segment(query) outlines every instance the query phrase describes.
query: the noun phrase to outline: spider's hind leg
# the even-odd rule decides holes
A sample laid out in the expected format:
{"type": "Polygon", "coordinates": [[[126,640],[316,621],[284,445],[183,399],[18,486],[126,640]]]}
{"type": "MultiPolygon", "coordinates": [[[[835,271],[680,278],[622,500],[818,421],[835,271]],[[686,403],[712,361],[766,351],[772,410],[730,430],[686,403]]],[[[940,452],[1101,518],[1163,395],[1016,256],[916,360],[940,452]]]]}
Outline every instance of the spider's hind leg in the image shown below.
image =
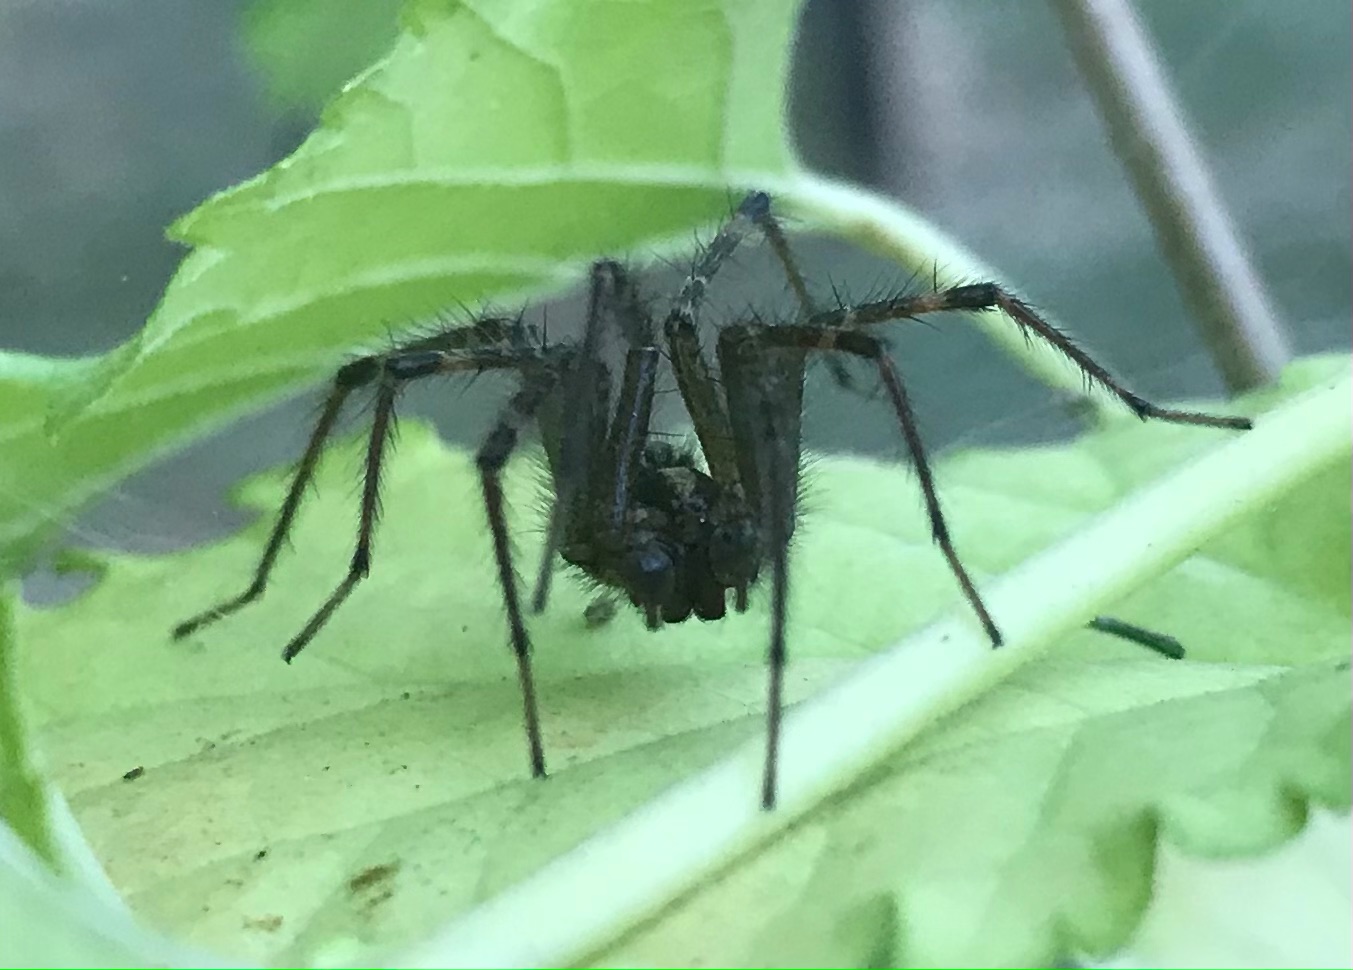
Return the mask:
{"type": "Polygon", "coordinates": [[[922,294],[905,294],[854,306],[843,306],[813,314],[808,322],[815,326],[837,328],[866,326],[942,312],[999,310],[1012,320],[1028,338],[1036,338],[1054,349],[1080,369],[1088,381],[1101,387],[1117,398],[1140,418],[1247,431],[1253,423],[1247,418],[1159,407],[1129,390],[1067,335],[1045,320],[1029,305],[994,282],[961,285],[922,294]]]}
{"type": "Polygon", "coordinates": [[[328,439],[332,433],[343,406],[353,391],[372,382],[380,372],[379,358],[363,357],[344,365],[336,374],[329,393],[291,482],[249,586],[240,594],[206,609],[176,625],[172,632],[173,639],[182,639],[204,627],[236,612],[262,596],[279,553],[290,531],[301,502],[328,439]]]}
{"type": "Polygon", "coordinates": [[[400,384],[387,375],[379,385],[366,454],[357,543],[345,577],[297,635],[285,646],[282,656],[288,664],[314,637],[362,579],[369,574],[371,544],[380,506],[379,485],[382,465],[390,438],[395,403],[400,384]]]}

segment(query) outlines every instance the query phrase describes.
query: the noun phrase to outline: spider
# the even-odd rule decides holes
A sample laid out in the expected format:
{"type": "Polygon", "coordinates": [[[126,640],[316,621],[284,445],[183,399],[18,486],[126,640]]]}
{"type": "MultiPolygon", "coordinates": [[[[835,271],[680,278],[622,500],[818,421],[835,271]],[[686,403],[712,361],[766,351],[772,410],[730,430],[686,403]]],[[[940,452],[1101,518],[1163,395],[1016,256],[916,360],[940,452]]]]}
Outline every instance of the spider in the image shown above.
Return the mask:
{"type": "MultiPolygon", "coordinates": [[[[805,371],[811,354],[835,354],[862,359],[876,370],[916,472],[933,537],[994,648],[1002,635],[960,560],[949,533],[904,382],[882,339],[870,331],[881,324],[952,311],[999,311],[1031,339],[1044,340],[1143,419],[1247,430],[1250,420],[1159,407],[1134,394],[1024,302],[994,282],[966,284],[850,305],[815,307],[767,194],[751,191],[697,257],[660,326],[623,265],[603,259],[592,266],[585,327],[580,340],[550,344],[520,318],[490,316],[351,361],[339,368],[253,576],[245,591],[178,624],[172,635],[181,639],[260,598],[312,474],[345,402],[356,390],[374,387],[375,403],[367,449],[356,544],[346,575],[282,652],[288,663],[306,646],[370,570],[370,546],[378,514],[380,473],[398,395],[407,383],[436,374],[515,370],[520,381],[477,451],[476,461],[522,694],[530,771],[544,777],[545,761],[519,580],[510,546],[500,475],[529,424],[538,425],[552,481],[554,498],[531,608],[544,609],[556,556],[641,612],[650,630],[688,619],[720,620],[729,606],[745,612],[751,587],[770,573],[767,730],[761,805],[774,808],[786,646],[788,556],[798,508],[801,414],[805,371]],[[746,319],[719,328],[715,345],[717,376],[699,339],[697,320],[710,281],[747,236],[757,233],[770,245],[798,302],[798,315],[788,324],[746,319]],[[699,444],[686,450],[651,438],[649,427],[662,358],[667,357],[699,444]],[[603,333],[619,333],[626,353],[618,381],[600,355],[603,333]]],[[[1173,640],[1101,617],[1090,625],[1174,653],[1173,640]]]]}

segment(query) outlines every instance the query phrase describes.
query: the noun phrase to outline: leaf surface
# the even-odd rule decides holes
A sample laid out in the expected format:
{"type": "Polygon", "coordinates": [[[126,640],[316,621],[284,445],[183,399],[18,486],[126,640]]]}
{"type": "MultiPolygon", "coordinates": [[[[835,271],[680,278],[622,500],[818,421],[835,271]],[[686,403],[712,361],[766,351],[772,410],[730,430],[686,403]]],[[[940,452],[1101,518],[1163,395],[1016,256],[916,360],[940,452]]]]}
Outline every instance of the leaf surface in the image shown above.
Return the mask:
{"type": "MultiPolygon", "coordinates": [[[[652,635],[627,611],[601,631],[584,628],[585,591],[563,580],[547,613],[531,622],[551,779],[528,779],[517,692],[471,462],[409,423],[389,474],[385,519],[371,577],[290,669],[276,659],[280,647],[339,578],[351,549],[357,441],[331,453],[270,594],[257,606],[178,645],[166,638],[174,621],[244,586],[270,517],[220,546],[162,559],[114,558],[96,588],[62,611],[20,614],[25,678],[51,768],[115,883],[151,923],[233,955],[288,962],[369,958],[376,948],[422,939],[452,914],[491,897],[762,729],[765,604],[714,625],[683,624],[652,635]]],[[[862,960],[884,948],[905,963],[959,960],[1036,961],[1075,947],[1100,952],[1122,944],[1146,901],[1157,833],[1199,853],[1239,853],[1271,846],[1299,829],[1309,800],[1345,807],[1348,793],[1348,543],[1348,471],[1346,439],[1308,475],[1179,566],[1112,607],[1117,615],[1180,636],[1191,659],[1169,663],[1092,633],[1077,633],[928,729],[749,858],[738,861],[608,956],[619,962],[862,960]]],[[[866,656],[940,613],[962,608],[903,472],[878,463],[826,458],[816,465],[813,506],[795,553],[789,698],[798,701],[835,682],[866,656]]],[[[1207,430],[1123,422],[1069,447],[958,454],[942,463],[939,481],[960,550],[981,576],[997,574],[1076,527],[1126,493],[1218,444],[1207,430]]],[[[510,482],[522,563],[532,563],[538,535],[539,471],[524,462],[510,482]]],[[[1341,359],[1294,368],[1282,393],[1346,382],[1341,359]]],[[[249,482],[241,497],[259,510],[276,508],[284,482],[280,473],[249,482]]],[[[746,772],[746,804],[755,802],[754,770],[746,772]]],[[[573,886],[581,902],[601,887],[573,886]]]]}

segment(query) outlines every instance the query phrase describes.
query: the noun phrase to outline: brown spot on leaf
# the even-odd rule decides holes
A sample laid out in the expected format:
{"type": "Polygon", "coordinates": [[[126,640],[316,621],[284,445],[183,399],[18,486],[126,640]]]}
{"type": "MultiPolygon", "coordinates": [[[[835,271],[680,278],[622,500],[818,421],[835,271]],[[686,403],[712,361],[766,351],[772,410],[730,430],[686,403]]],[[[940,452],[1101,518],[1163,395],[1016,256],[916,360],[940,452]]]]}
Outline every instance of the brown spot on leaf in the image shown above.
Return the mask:
{"type": "MultiPolygon", "coordinates": [[[[398,872],[400,865],[397,861],[370,866],[349,879],[348,884],[349,892],[354,895],[365,894],[387,882],[398,872]]],[[[390,890],[386,889],[387,897],[390,890]]]]}
{"type": "Polygon", "coordinates": [[[277,931],[283,923],[283,917],[279,915],[269,915],[258,917],[243,917],[243,927],[247,930],[254,930],[271,933],[277,931]]]}

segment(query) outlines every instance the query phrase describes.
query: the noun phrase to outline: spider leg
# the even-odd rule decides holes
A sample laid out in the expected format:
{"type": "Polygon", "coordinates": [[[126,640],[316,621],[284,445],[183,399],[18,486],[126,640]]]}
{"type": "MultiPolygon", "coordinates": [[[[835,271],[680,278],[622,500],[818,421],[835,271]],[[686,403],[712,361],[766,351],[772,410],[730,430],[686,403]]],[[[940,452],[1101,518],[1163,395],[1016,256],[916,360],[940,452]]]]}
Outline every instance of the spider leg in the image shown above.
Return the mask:
{"type": "MultiPolygon", "coordinates": [[[[782,270],[799,306],[800,319],[805,320],[813,316],[817,309],[808,289],[783,227],[768,206],[755,209],[753,219],[775,256],[782,270]]],[[[839,356],[830,355],[824,361],[834,383],[845,389],[854,390],[854,379],[839,356]]]]}
{"type": "Polygon", "coordinates": [[[630,505],[630,489],[634,471],[647,441],[660,354],[655,345],[629,349],[627,353],[611,444],[614,474],[607,507],[607,525],[619,533],[626,527],[626,518],[630,505]]]}
{"type": "Polygon", "coordinates": [[[700,347],[696,322],[709,282],[746,236],[769,215],[770,199],[764,192],[752,192],[744,198],[728,221],[699,255],[676,297],[663,325],[664,336],[679,390],[693,424],[712,478],[725,485],[736,485],[738,460],[728,412],[719,394],[718,384],[700,347]]]}
{"type": "Polygon", "coordinates": [[[781,403],[769,400],[763,401],[762,414],[764,440],[770,453],[767,462],[767,535],[771,565],[771,626],[768,652],[767,733],[761,804],[765,811],[775,807],[778,783],[778,758],[782,717],[784,672],[787,660],[786,637],[786,619],[788,596],[788,554],[793,522],[798,468],[797,449],[790,446],[783,419],[788,412],[781,403]]]}
{"type": "Polygon", "coordinates": [[[564,410],[560,416],[541,416],[550,427],[541,430],[548,445],[557,443],[551,458],[554,486],[554,496],[531,604],[532,613],[541,613],[547,605],[554,569],[554,559],[563,538],[567,518],[575,512],[579,498],[583,493],[595,457],[591,453],[597,421],[605,422],[609,398],[609,383],[603,379],[604,367],[599,359],[602,319],[621,288],[629,285],[624,268],[612,260],[599,260],[591,266],[588,306],[581,349],[564,393],[564,410]]]}
{"type": "Polygon", "coordinates": [[[630,489],[635,468],[648,440],[661,354],[655,343],[652,318],[641,305],[634,285],[622,273],[617,275],[614,291],[614,311],[627,349],[614,420],[606,437],[606,451],[603,467],[611,477],[608,500],[607,524],[614,532],[624,531],[630,504],[630,489]]]}
{"type": "Polygon", "coordinates": [[[530,659],[531,648],[519,599],[516,573],[513,565],[501,479],[502,469],[517,446],[522,429],[534,419],[538,410],[555,389],[566,365],[556,359],[553,365],[530,371],[523,387],[510,398],[477,453],[476,459],[508,619],[511,645],[516,659],[522,695],[530,764],[533,777],[544,777],[545,767],[538,710],[530,659]]]}
{"type": "MultiPolygon", "coordinates": [[[[803,381],[807,362],[806,350],[786,345],[773,348],[759,339],[760,332],[779,329],[753,325],[727,328],[721,332],[717,349],[738,455],[739,473],[749,510],[757,524],[771,572],[771,622],[767,661],[767,733],[761,802],[763,809],[772,810],[776,801],[785,668],[787,661],[786,632],[789,576],[788,560],[797,506],[803,381]]],[[[739,609],[745,609],[746,587],[738,588],[739,609]]]]}
{"type": "Polygon", "coordinates": [[[1106,616],[1097,616],[1087,624],[1089,628],[1145,647],[1169,659],[1183,659],[1186,651],[1175,637],[1145,628],[1114,617],[1106,616]]]}
{"type": "Polygon", "coordinates": [[[832,328],[855,327],[911,318],[931,312],[1000,310],[1010,317],[1028,338],[1036,337],[1055,349],[1079,368],[1090,382],[1098,384],[1121,401],[1143,420],[1154,419],[1177,423],[1246,430],[1253,425],[1247,418],[1159,407],[1128,390],[1068,336],[1040,317],[1031,307],[996,284],[990,282],[957,286],[927,294],[902,295],[869,303],[817,312],[806,321],[810,326],[832,328]]]}
{"type": "Polygon", "coordinates": [[[345,577],[301,630],[284,648],[282,658],[289,663],[314,637],[362,579],[369,574],[371,544],[380,508],[380,473],[389,442],[395,404],[399,391],[405,383],[435,374],[525,367],[540,360],[540,350],[523,346],[482,346],[466,349],[472,336],[482,330],[481,325],[451,331],[413,344],[382,359],[371,358],[372,366],[379,366],[380,377],[366,456],[357,543],[345,577]]]}
{"type": "Polygon", "coordinates": [[[375,379],[379,371],[378,359],[368,357],[353,361],[339,370],[305,449],[249,586],[239,595],[211,607],[176,625],[172,632],[173,639],[181,639],[210,624],[232,614],[260,597],[265,591],[269,577],[281,548],[289,533],[301,501],[327,440],[331,434],[344,404],[353,391],[375,379]]]}
{"type": "Polygon", "coordinates": [[[607,502],[606,526],[618,536],[625,529],[633,470],[647,442],[660,355],[652,337],[652,321],[639,302],[638,293],[623,265],[603,259],[594,264],[584,338],[565,393],[564,413],[547,417],[545,434],[555,478],[555,498],[532,606],[534,612],[543,609],[547,597],[555,554],[569,533],[592,528],[588,508],[598,500],[607,502]],[[608,312],[615,317],[628,348],[614,421],[607,430],[610,405],[610,384],[606,368],[600,360],[601,323],[608,312]]]}
{"type": "Polygon", "coordinates": [[[839,351],[866,359],[874,363],[891,401],[921,487],[933,538],[942,551],[966,598],[994,646],[1000,646],[1002,637],[956,551],[942,511],[932,473],[905,386],[882,341],[872,335],[856,330],[807,324],[782,326],[741,325],[727,328],[720,335],[720,364],[770,352],[802,354],[813,351],[839,351]]]}
{"type": "MultiPolygon", "coordinates": [[[[805,320],[815,315],[815,307],[781,224],[771,212],[771,199],[765,192],[755,191],[748,193],[698,257],[676,298],[662,328],[678,385],[712,477],[727,487],[739,484],[739,459],[732,420],[719,391],[719,385],[700,346],[696,322],[709,282],[750,232],[757,231],[766,239],[780,263],[805,320]]],[[[833,377],[844,386],[850,383],[849,375],[835,367],[833,377]]],[[[738,592],[739,602],[745,604],[745,589],[738,592]]]]}
{"type": "Polygon", "coordinates": [[[371,542],[379,512],[379,484],[381,467],[387,448],[399,383],[388,378],[383,379],[378,389],[365,463],[357,543],[345,577],[297,635],[285,646],[282,656],[288,664],[311,640],[369,571],[371,542]]]}
{"type": "Polygon", "coordinates": [[[291,529],[305,491],[345,403],[353,391],[377,381],[388,362],[421,358],[428,353],[466,351],[507,341],[518,326],[518,321],[487,317],[471,324],[413,340],[388,357],[372,355],[354,359],[339,369],[291,482],[250,584],[241,594],[202,611],[175,626],[171,634],[174,639],[181,639],[243,608],[262,596],[277,558],[291,529]]]}
{"type": "Polygon", "coordinates": [[[799,305],[803,317],[810,317],[815,311],[815,304],[808,292],[805,280],[790,247],[787,236],[781,224],[771,212],[768,204],[763,208],[755,206],[752,217],[773,251],[784,272],[789,285],[799,305]]]}

